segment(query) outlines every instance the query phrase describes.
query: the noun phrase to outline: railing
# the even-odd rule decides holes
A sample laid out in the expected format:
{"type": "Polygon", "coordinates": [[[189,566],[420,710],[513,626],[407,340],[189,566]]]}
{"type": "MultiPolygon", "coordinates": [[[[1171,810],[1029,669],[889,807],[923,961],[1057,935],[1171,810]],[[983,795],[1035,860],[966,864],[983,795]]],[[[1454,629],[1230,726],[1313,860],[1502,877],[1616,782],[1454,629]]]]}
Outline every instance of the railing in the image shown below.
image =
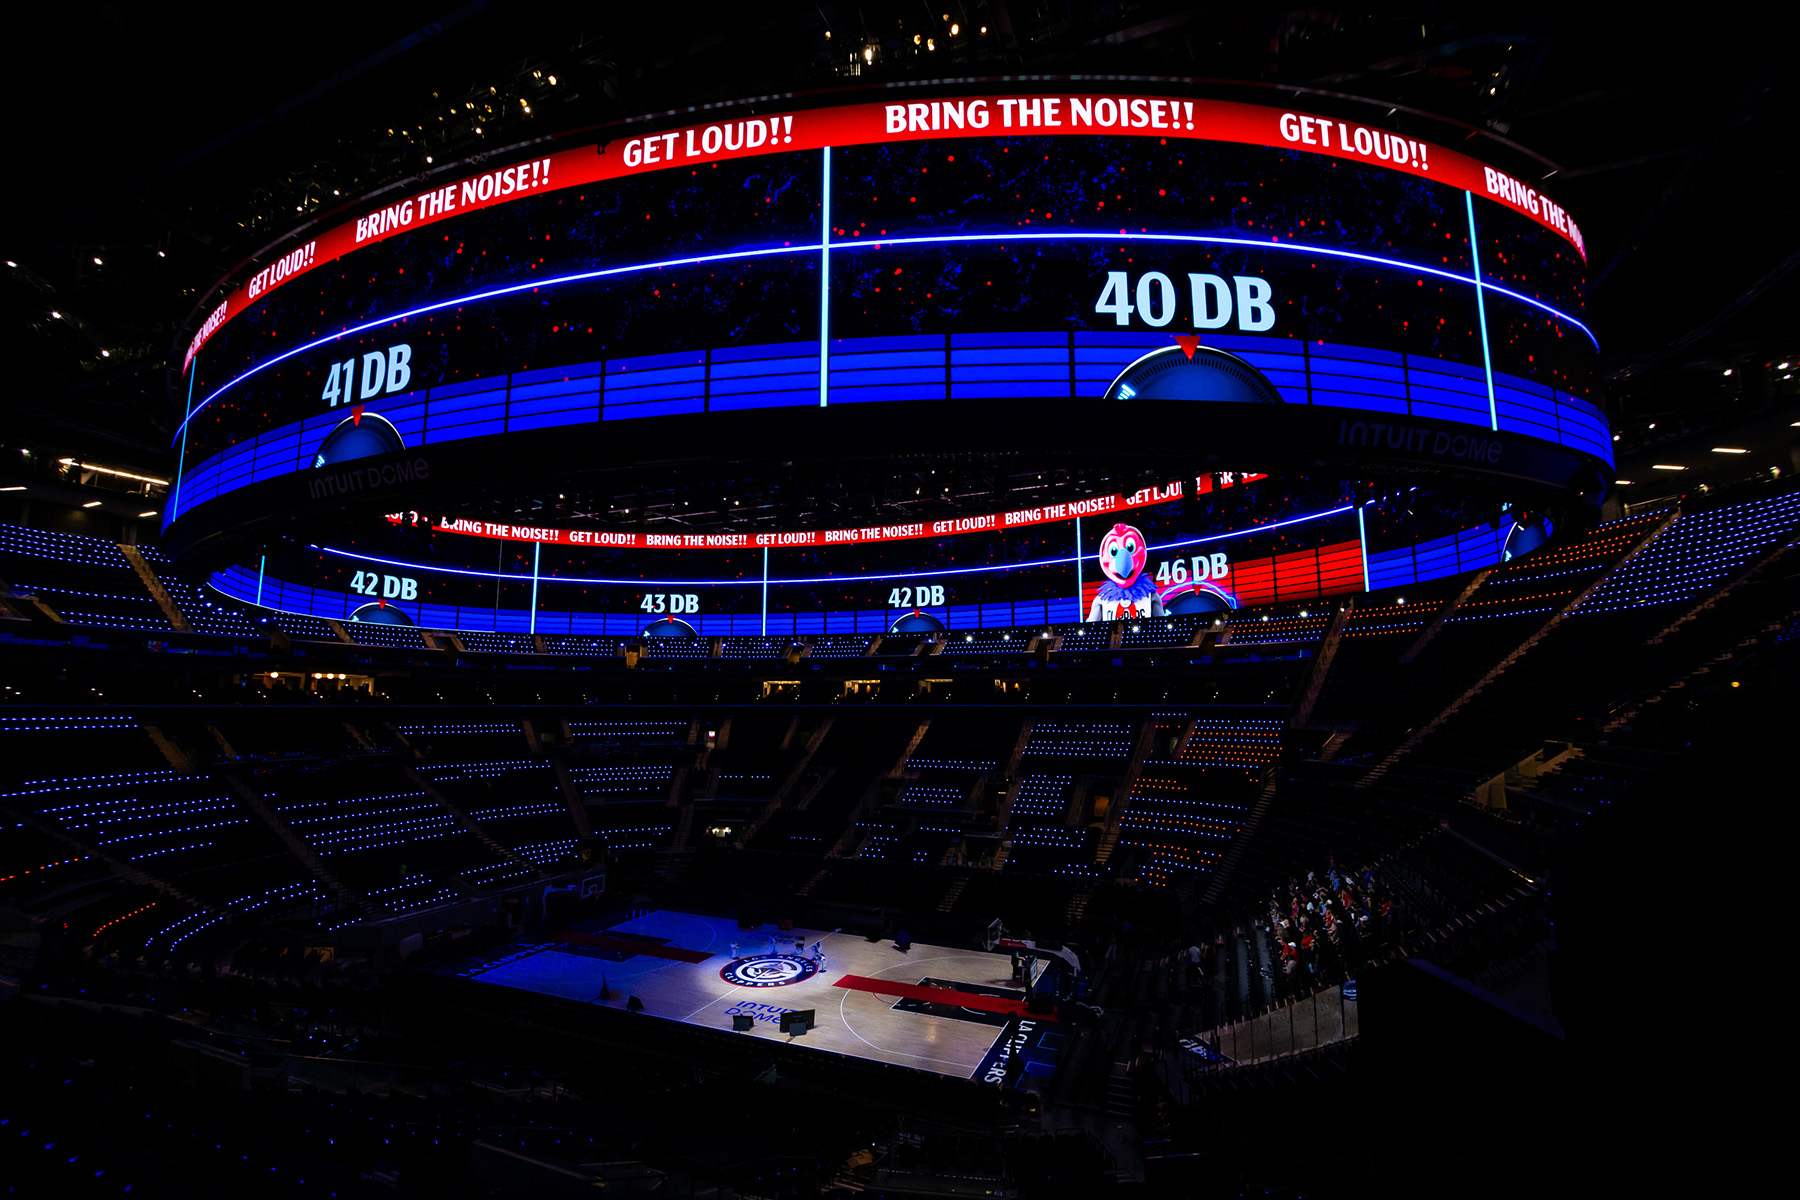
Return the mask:
{"type": "Polygon", "coordinates": [[[1253,1017],[1180,1042],[1181,1069],[1188,1075],[1204,1074],[1281,1058],[1358,1037],[1360,1033],[1356,986],[1354,980],[1319,991],[1253,1017]]]}

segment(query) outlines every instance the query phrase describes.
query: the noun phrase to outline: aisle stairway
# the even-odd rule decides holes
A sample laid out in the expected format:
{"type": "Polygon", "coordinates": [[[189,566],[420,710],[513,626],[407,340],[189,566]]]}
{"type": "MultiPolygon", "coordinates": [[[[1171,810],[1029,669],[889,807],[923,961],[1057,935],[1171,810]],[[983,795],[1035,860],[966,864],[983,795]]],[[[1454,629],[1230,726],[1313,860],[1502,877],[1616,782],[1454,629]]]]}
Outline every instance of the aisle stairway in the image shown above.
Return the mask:
{"type": "Polygon", "coordinates": [[[186,617],[177,606],[135,545],[119,543],[118,547],[175,630],[185,632],[190,630],[190,625],[186,617]]]}
{"type": "Polygon", "coordinates": [[[1274,801],[1278,786],[1278,775],[1272,770],[1264,781],[1257,800],[1229,845],[1224,856],[1211,874],[1207,886],[1199,898],[1203,905],[1216,904],[1223,894],[1227,883],[1245,856],[1250,842],[1274,801]]]}
{"type": "Polygon", "coordinates": [[[1608,568],[1602,572],[1537,628],[1522,642],[1422,726],[1415,730],[1364,775],[1355,785],[1359,789],[1368,788],[1389,772],[1395,765],[1549,635],[1649,546],[1679,518],[1674,514],[1670,514],[1608,568]]]}
{"type": "Polygon", "coordinates": [[[309,873],[336,897],[340,905],[347,910],[366,910],[366,903],[325,865],[321,857],[308,842],[297,834],[267,801],[255,783],[232,771],[218,771],[213,776],[230,787],[239,800],[270,828],[309,873]]]}

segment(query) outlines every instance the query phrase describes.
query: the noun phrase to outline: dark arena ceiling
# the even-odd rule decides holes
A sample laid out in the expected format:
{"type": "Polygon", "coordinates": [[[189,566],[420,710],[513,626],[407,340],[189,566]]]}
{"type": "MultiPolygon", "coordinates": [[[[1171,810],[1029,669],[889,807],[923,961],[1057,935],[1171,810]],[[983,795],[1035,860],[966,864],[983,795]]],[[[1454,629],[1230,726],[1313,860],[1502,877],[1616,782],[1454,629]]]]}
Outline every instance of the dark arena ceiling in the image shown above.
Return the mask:
{"type": "MultiPolygon", "coordinates": [[[[563,132],[749,98],[817,96],[850,87],[981,77],[1098,75],[1222,81],[1248,98],[1355,96],[1462,125],[1478,153],[1506,160],[1578,215],[1589,242],[1591,320],[1601,345],[1622,477],[1692,445],[1701,456],[1724,435],[1788,470],[1797,300],[1793,157],[1778,151],[1796,105],[1783,35],[1759,22],[1661,23],[1561,5],[1383,7],[973,2],[708,6],[577,6],[535,2],[311,6],[300,22],[284,10],[234,10],[228,20],[169,5],[75,3],[36,7],[14,27],[17,169],[0,283],[11,377],[7,443],[166,479],[173,471],[179,361],[170,359],[217,280],[251,275],[284,232],[347,207],[353,198],[481,152],[563,132]]],[[[990,506],[1021,489],[1080,494],[1147,482],[1080,467],[1040,482],[1037,463],[912,463],[906,471],[713,480],[702,495],[677,483],[473,503],[472,511],[520,517],[684,518],[698,525],[729,523],[734,510],[859,516],[990,506]]]]}

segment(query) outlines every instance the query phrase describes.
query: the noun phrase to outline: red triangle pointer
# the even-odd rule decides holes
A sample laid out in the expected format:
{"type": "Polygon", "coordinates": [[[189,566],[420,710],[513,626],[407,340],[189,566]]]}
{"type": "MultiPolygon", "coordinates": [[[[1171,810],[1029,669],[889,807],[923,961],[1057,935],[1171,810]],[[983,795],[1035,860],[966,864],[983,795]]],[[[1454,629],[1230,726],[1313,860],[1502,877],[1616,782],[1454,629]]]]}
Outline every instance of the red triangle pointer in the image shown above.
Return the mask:
{"type": "MultiPolygon", "coordinates": [[[[360,418],[363,414],[365,406],[359,403],[352,408],[352,413],[353,427],[359,427],[360,423],[360,418]]],[[[1193,357],[1191,348],[1188,352],[1189,358],[1193,357]]]]}
{"type": "Polygon", "coordinates": [[[1196,335],[1175,335],[1175,340],[1183,351],[1188,360],[1192,360],[1196,351],[1200,345],[1200,338],[1196,335]]]}

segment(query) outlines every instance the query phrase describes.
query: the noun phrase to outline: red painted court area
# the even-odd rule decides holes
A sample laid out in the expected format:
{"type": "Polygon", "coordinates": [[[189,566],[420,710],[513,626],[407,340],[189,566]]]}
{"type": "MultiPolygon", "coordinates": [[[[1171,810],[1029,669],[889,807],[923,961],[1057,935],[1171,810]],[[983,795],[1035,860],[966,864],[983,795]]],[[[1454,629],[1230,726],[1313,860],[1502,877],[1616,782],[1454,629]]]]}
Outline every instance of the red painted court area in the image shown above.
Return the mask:
{"type": "MultiPolygon", "coordinates": [[[[835,982],[836,987],[928,1002],[951,1005],[1000,1014],[1022,1015],[1028,1012],[1026,1001],[943,988],[909,984],[857,975],[845,975],[835,982]]],[[[1043,1020],[1055,1020],[1049,1014],[1038,1014],[1043,1020]]]]}

